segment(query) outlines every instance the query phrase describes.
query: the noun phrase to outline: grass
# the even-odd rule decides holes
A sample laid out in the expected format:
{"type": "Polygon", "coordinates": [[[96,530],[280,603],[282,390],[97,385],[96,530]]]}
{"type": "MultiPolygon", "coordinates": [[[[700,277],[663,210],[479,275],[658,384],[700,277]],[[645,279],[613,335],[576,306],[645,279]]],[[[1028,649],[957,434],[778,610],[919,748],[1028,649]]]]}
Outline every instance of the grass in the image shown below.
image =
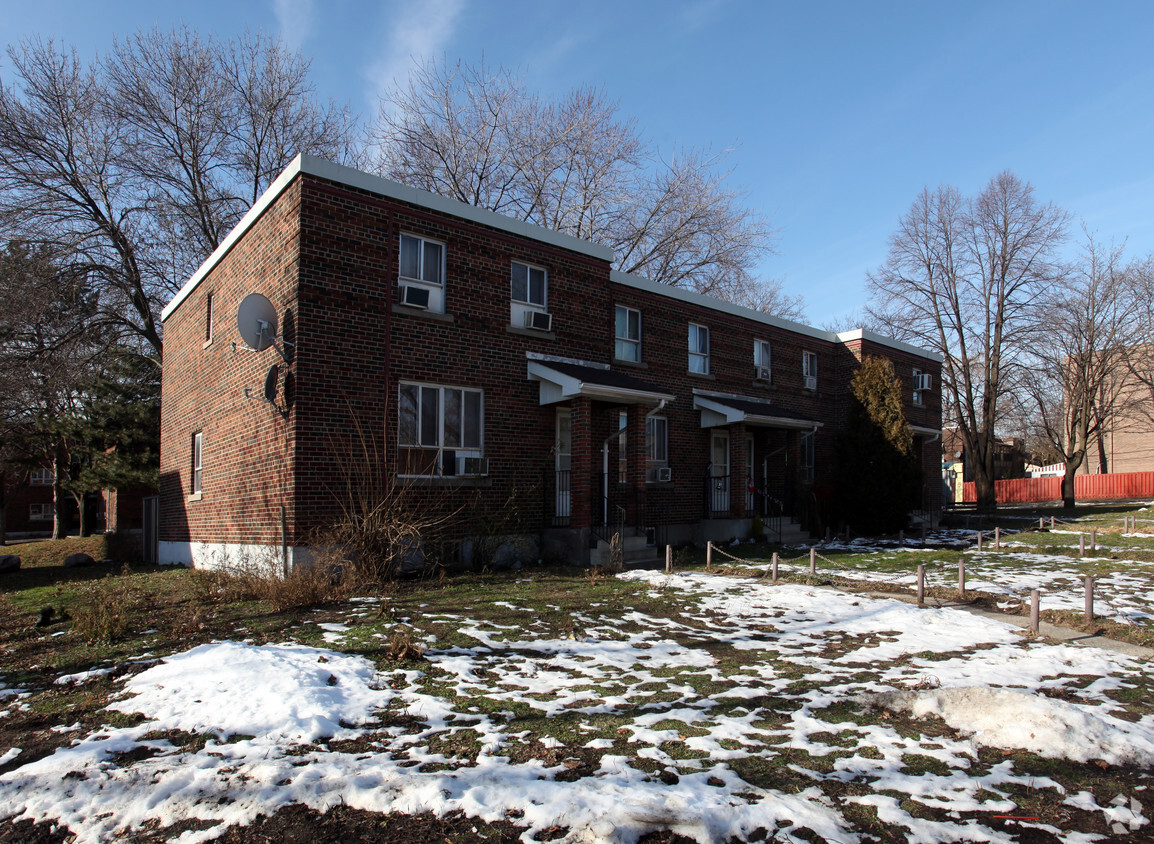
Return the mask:
{"type": "MultiPolygon", "coordinates": [[[[278,592],[253,581],[119,560],[83,569],[63,569],[62,559],[79,548],[103,560],[102,538],[21,545],[22,570],[0,581],[0,649],[6,654],[0,684],[28,690],[23,709],[0,719],[0,748],[25,747],[19,764],[68,744],[74,734],[50,729],[77,723],[85,730],[138,723],[140,717],[103,709],[145,653],[157,658],[215,639],[246,639],[258,644],[290,640],[362,654],[377,666],[382,687],[397,688],[405,671],[422,671],[415,690],[450,702],[458,714],[435,732],[402,706],[381,713],[381,724],[420,735],[423,748],[444,758],[421,766],[426,772],[475,765],[481,746],[478,718],[504,721],[525,735],[500,750],[514,760],[536,759],[565,769],[559,779],[594,776],[604,755],[622,756],[653,779],[671,783],[709,758],[690,744],[711,738],[711,724],[754,713],[753,725],[769,733],[716,743],[734,756],[725,765],[751,786],[796,794],[817,784],[861,833],[879,841],[904,841],[869,808],[845,800],[872,793],[867,778],[845,774],[848,761],[884,763],[867,730],[883,727],[908,743],[899,765],[911,777],[982,776],[1009,759],[1022,776],[1054,779],[1071,793],[1091,789],[1102,805],[1124,788],[1148,784],[1144,773],[1046,759],[1022,752],[982,750],[963,772],[949,757],[958,734],[941,722],[866,709],[851,700],[836,701],[811,711],[826,727],[807,736],[815,753],[791,747],[790,719],[802,699],[825,694],[828,681],[816,681],[803,663],[779,659],[773,643],[789,622],[753,634],[758,650],[735,647],[728,618],[698,608],[692,595],[567,569],[544,568],[515,573],[462,574],[443,580],[408,580],[364,593],[374,601],[351,602],[352,589],[325,589],[317,582],[292,584],[278,592]],[[478,650],[480,634],[513,645],[489,656],[503,667],[544,659],[535,642],[559,639],[590,627],[599,627],[601,638],[631,644],[639,655],[669,643],[710,657],[710,671],[678,664],[648,670],[644,682],[622,675],[581,678],[579,668],[591,659],[575,649],[565,684],[520,700],[510,699],[516,685],[496,686],[497,664],[476,656],[475,680],[467,681],[426,661],[426,648],[478,650]],[[711,701],[704,721],[657,716],[646,728],[666,737],[655,746],[665,758],[642,759],[634,725],[639,716],[677,708],[686,699],[711,701]],[[777,686],[755,699],[724,695],[741,687],[753,664],[769,667],[777,686]],[[96,667],[115,667],[115,673],[74,685],[54,684],[55,677],[96,667]],[[630,700],[629,706],[614,712],[580,712],[610,698],[630,700]],[[349,626],[332,645],[320,625],[329,621],[349,626]],[[57,620],[39,628],[36,623],[44,606],[53,606],[57,620]],[[547,709],[577,691],[590,695],[571,705],[547,709]],[[610,745],[596,749],[585,747],[596,738],[610,745]]],[[[923,565],[948,583],[962,554],[948,550],[863,553],[830,549],[819,563],[819,580],[834,580],[821,567],[857,572],[864,580],[836,582],[870,590],[869,575],[892,578],[923,565]]],[[[1108,693],[1130,720],[1154,715],[1154,682],[1139,674],[1108,693]]],[[[907,667],[931,675],[927,664],[957,655],[926,651],[883,665],[847,663],[837,682],[868,684],[881,668],[907,667]]],[[[879,645],[897,633],[824,636],[814,658],[832,660],[879,645]]],[[[1018,546],[975,568],[1024,565],[1013,554],[1065,547],[1047,533],[1014,534],[1018,546]]],[[[1052,788],[1006,788],[1017,807],[1041,814],[1055,798],[1052,788]]],[[[1095,619],[1094,628],[1154,646],[1154,629],[1095,619]]],[[[951,813],[895,793],[911,815],[946,823],[951,813]]],[[[204,747],[205,736],[172,731],[148,735],[194,752],[204,747]]],[[[1068,829],[1105,833],[1095,814],[1067,809],[1068,829]]],[[[1119,570],[1106,555],[1076,561],[1077,571],[1105,576],[1119,570]]],[[[1132,510],[1091,509],[1085,522],[1105,526],[1132,510]]],[[[1094,678],[1067,677],[1055,696],[1073,695],[1094,678]]],[[[705,554],[684,550],[677,565],[700,570],[705,554]]],[[[1137,538],[1126,559],[1154,553],[1154,533],[1145,551],[1137,538]]],[[[1073,624],[1077,618],[1048,610],[1047,619],[1073,624]]],[[[804,572],[783,574],[784,581],[809,582],[804,572]]],[[[761,574],[735,566],[727,571],[747,577],[761,574]]],[[[771,548],[752,549],[768,562],[771,548]]]]}

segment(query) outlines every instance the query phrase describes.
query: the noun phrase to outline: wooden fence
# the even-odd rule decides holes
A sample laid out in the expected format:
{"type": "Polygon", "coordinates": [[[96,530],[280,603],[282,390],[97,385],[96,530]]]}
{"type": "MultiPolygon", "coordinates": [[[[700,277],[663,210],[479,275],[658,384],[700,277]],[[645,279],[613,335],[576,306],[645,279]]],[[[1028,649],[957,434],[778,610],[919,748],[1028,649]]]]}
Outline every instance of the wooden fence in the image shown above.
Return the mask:
{"type": "MultiPolygon", "coordinates": [[[[1154,498],[1154,472],[1127,473],[1075,476],[1075,496],[1078,501],[1097,500],[1120,500],[1140,498],[1154,498]]],[[[1061,501],[1061,477],[1046,477],[995,481],[997,503],[1023,503],[1061,501]]],[[[963,485],[963,503],[976,503],[975,483],[969,482],[963,485]]]]}

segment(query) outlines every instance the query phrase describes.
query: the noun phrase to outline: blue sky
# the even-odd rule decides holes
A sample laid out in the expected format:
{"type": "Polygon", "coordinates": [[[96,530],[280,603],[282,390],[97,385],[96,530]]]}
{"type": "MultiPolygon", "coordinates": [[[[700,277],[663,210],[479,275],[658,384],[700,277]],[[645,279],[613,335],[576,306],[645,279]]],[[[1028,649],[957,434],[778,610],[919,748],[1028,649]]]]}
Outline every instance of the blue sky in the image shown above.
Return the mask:
{"type": "Polygon", "coordinates": [[[513,2],[454,0],[359,2],[296,0],[211,0],[189,3],[0,0],[0,38],[6,45],[34,35],[56,38],[89,56],[135,28],[181,23],[225,37],[249,27],[280,35],[313,59],[313,76],[322,94],[349,101],[364,117],[375,113],[378,93],[416,57],[443,56],[519,69],[531,87],[549,95],[586,83],[604,88],[664,153],[683,147],[730,148],[731,179],[779,230],[777,253],[763,263],[762,274],[805,296],[811,323],[839,320],[866,302],[865,273],[881,264],[897,220],[923,187],[949,183],[971,194],[1005,168],[1034,184],[1038,198],[1063,206],[1105,240],[1127,241],[1132,257],[1154,253],[1154,57],[1154,3],[1144,2],[739,2],[735,0],[668,0],[664,2],[513,2]]]}

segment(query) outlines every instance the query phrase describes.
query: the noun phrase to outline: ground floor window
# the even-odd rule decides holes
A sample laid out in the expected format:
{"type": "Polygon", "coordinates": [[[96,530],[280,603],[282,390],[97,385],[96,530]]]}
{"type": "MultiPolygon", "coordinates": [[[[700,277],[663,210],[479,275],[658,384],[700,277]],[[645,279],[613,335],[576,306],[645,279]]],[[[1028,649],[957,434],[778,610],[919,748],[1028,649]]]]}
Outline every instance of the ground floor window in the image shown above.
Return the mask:
{"type": "Polygon", "coordinates": [[[666,417],[647,417],[646,422],[646,481],[653,482],[670,480],[670,474],[668,466],[668,423],[666,417]]]}
{"type": "Polygon", "coordinates": [[[444,475],[483,474],[483,391],[475,389],[411,383],[402,383],[399,388],[398,415],[399,474],[421,476],[444,475]]]}
{"type": "Polygon", "coordinates": [[[54,509],[53,504],[49,503],[43,504],[31,504],[29,517],[30,521],[51,521],[54,516],[54,509]]]}

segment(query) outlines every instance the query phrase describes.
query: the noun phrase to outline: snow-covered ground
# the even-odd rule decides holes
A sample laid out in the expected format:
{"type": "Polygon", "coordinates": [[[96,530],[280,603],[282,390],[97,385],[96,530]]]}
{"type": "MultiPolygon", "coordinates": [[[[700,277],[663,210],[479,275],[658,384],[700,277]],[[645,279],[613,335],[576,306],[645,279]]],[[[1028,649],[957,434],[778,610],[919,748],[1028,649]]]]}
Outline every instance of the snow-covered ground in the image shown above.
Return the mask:
{"type": "MultiPolygon", "coordinates": [[[[526,836],[560,826],[572,841],[633,841],[649,830],[667,828],[705,843],[745,838],[758,829],[775,831],[778,840],[860,841],[847,812],[864,805],[913,841],[1013,841],[1015,836],[985,818],[1015,814],[1016,797],[1027,789],[1051,794],[1051,803],[1098,813],[1119,831],[1146,827],[1144,790],[1128,803],[1102,805],[1091,791],[1067,792],[1056,782],[1017,769],[1008,753],[995,763],[979,759],[979,747],[1025,748],[1040,756],[1144,767],[1154,766],[1154,717],[1132,718],[1111,694],[1151,679],[1148,665],[1104,651],[1027,640],[1006,624],[947,609],[919,609],[907,604],[797,585],[774,586],[744,578],[633,572],[621,575],[683,610],[661,618],[624,607],[591,607],[576,619],[582,630],[569,639],[535,634],[538,609],[511,600],[499,602],[508,625],[440,612],[425,624],[473,643],[429,650],[426,661],[380,671],[365,657],[293,643],[259,646],[232,641],[207,644],[165,659],[128,679],[110,710],[143,714],[144,722],[76,736],[71,745],[0,776],[0,817],[55,821],[69,826],[80,842],[113,841],[148,821],[212,820],[218,826],[181,834],[179,842],[201,841],[293,802],[323,810],[338,804],[385,812],[460,812],[490,821],[514,817],[526,836]],[[909,808],[918,805],[940,811],[934,821],[909,808]]],[[[324,642],[351,647],[352,622],[372,608],[360,603],[344,624],[323,623],[324,642]]],[[[1042,818],[1017,824],[1045,829],[1071,842],[1096,840],[1042,818]]],[[[0,747],[0,761],[18,759],[17,750],[0,747]]]]}

